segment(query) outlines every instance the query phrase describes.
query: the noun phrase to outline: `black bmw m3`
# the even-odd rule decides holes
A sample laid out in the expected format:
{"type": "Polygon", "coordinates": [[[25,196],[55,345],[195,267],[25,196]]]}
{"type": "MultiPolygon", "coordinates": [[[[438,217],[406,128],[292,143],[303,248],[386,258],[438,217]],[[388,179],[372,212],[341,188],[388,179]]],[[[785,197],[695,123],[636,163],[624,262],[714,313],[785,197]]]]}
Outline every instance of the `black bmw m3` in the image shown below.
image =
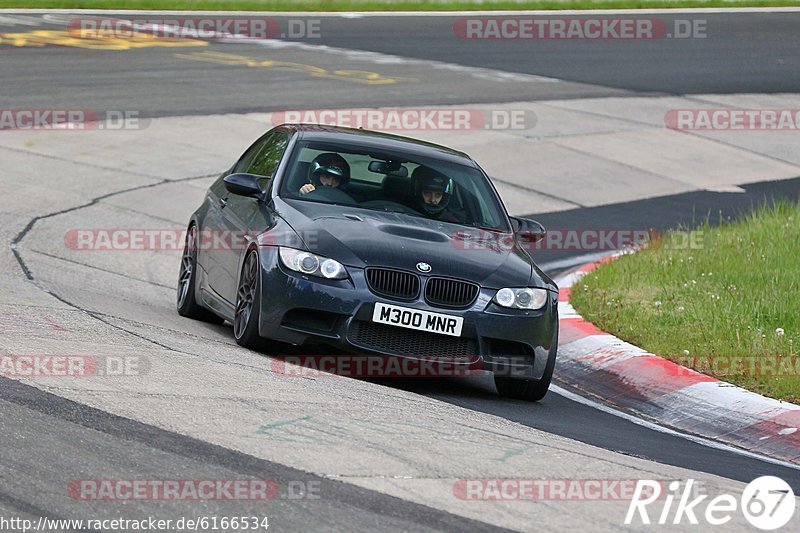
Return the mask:
{"type": "Polygon", "coordinates": [[[249,348],[262,347],[267,343],[327,344],[344,353],[441,361],[492,371],[500,395],[538,401],[547,393],[555,363],[558,335],[558,287],[533,263],[530,244],[543,237],[544,229],[534,221],[509,216],[485,172],[466,154],[438,145],[387,134],[327,126],[290,124],[276,127],[261,137],[210,187],[202,205],[190,217],[179,277],[177,307],[180,315],[213,322],[231,321],[236,342],[249,348]],[[233,235],[236,245],[224,246],[233,235]]]}

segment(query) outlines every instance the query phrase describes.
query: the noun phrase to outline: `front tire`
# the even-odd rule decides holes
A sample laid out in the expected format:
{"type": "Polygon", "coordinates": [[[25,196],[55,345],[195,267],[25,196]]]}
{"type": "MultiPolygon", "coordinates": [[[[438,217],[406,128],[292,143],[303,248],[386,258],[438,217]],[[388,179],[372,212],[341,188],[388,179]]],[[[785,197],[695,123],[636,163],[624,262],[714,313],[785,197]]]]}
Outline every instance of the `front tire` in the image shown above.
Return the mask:
{"type": "Polygon", "coordinates": [[[197,227],[193,224],[187,231],[184,250],[182,256],[178,282],[176,306],[179,314],[186,317],[214,324],[220,324],[225,320],[199,305],[195,297],[197,265],[197,227]]]}
{"type": "Polygon", "coordinates": [[[243,264],[237,291],[234,320],[234,335],[236,342],[240,345],[255,350],[264,349],[266,342],[259,334],[258,327],[260,315],[261,297],[261,287],[260,262],[256,251],[252,250],[247,255],[243,264]]]}
{"type": "Polygon", "coordinates": [[[543,399],[548,391],[551,383],[554,370],[558,344],[558,329],[556,329],[553,339],[546,366],[542,378],[538,380],[530,380],[516,379],[495,375],[494,379],[497,391],[503,397],[528,401],[539,401],[543,399]]]}

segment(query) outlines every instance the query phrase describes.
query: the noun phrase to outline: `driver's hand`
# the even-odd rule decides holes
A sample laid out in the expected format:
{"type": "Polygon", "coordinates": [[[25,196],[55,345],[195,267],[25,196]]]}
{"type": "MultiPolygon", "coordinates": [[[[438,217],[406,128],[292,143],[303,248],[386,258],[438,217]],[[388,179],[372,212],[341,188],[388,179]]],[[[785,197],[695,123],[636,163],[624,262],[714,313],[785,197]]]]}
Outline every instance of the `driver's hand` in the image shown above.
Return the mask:
{"type": "Polygon", "coordinates": [[[300,194],[306,194],[310,192],[315,190],[315,186],[309,183],[302,186],[299,191],[300,194]]]}

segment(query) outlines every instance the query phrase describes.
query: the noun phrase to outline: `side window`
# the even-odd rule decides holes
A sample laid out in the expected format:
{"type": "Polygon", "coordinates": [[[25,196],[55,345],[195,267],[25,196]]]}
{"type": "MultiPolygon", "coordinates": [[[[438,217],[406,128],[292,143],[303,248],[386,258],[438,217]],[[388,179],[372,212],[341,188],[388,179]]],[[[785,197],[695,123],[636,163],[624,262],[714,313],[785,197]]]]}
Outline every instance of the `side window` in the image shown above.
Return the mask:
{"type": "Polygon", "coordinates": [[[252,145],[244,154],[236,164],[231,172],[235,173],[243,173],[247,171],[252,161],[263,146],[264,139],[260,139],[252,145]]]}
{"type": "Polygon", "coordinates": [[[234,168],[234,172],[238,173],[241,172],[270,177],[275,171],[288,143],[288,136],[286,132],[281,131],[277,131],[259,140],[247,151],[234,168]]]}
{"type": "Polygon", "coordinates": [[[247,171],[247,173],[269,177],[273,175],[284,152],[288,142],[288,137],[286,133],[278,131],[267,137],[260,151],[256,154],[247,171]]]}

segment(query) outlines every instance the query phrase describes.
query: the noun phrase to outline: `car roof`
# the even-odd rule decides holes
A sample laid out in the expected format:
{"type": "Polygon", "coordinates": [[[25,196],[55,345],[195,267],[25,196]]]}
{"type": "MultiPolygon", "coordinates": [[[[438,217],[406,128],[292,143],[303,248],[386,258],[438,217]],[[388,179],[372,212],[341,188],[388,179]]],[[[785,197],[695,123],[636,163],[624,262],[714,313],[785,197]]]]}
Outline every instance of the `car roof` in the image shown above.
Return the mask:
{"type": "Polygon", "coordinates": [[[401,136],[367,130],[325,125],[301,123],[303,124],[285,124],[280,127],[293,129],[299,132],[302,140],[337,143],[338,142],[345,143],[361,147],[405,153],[411,156],[419,156],[440,159],[473,167],[478,167],[469,155],[451,148],[424,141],[401,136]]]}

